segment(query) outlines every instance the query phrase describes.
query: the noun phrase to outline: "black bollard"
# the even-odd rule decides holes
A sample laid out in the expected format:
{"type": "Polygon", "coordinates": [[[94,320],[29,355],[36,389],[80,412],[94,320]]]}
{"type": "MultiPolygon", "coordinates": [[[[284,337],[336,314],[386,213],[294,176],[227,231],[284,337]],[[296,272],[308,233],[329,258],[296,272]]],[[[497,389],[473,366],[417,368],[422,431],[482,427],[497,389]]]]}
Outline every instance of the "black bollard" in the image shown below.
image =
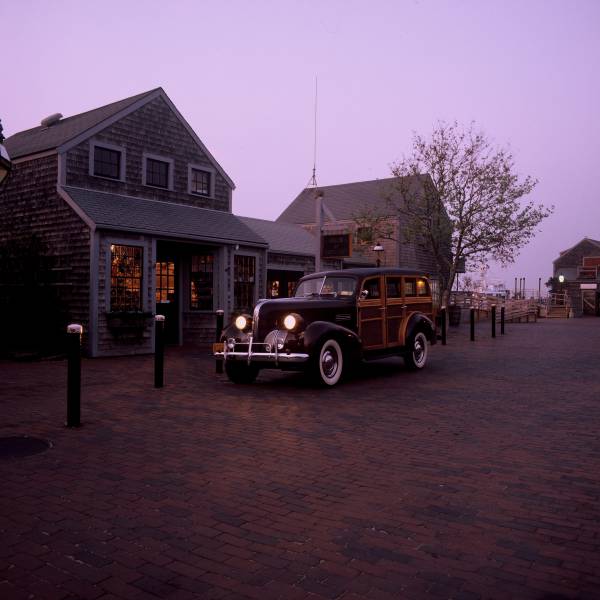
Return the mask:
{"type": "Polygon", "coordinates": [[[471,341],[475,341],[475,307],[471,307],[470,312],[470,339],[471,341]]]}
{"type": "Polygon", "coordinates": [[[155,317],[155,342],[154,365],[154,388],[162,388],[164,384],[164,334],[165,316],[157,314],[155,317]]]}
{"type": "Polygon", "coordinates": [[[500,327],[501,335],[505,335],[505,307],[503,306],[502,305],[500,314],[501,316],[500,327]]]}
{"type": "Polygon", "coordinates": [[[67,427],[80,427],[81,374],[81,339],[83,328],[80,324],[71,324],[67,326],[67,353],[68,357],[67,376],[67,427]]]}
{"type": "MultiPolygon", "coordinates": [[[[222,331],[224,327],[224,310],[220,309],[216,311],[216,333],[215,335],[217,344],[219,342],[221,337],[222,331]]],[[[217,359],[215,364],[216,366],[216,374],[223,374],[223,360],[217,359]]]]}
{"type": "Polygon", "coordinates": [[[447,345],[447,310],[444,305],[441,309],[441,339],[442,345],[447,345]]]}
{"type": "Polygon", "coordinates": [[[491,311],[492,329],[492,338],[496,338],[496,306],[494,303],[491,307],[491,311]]]}

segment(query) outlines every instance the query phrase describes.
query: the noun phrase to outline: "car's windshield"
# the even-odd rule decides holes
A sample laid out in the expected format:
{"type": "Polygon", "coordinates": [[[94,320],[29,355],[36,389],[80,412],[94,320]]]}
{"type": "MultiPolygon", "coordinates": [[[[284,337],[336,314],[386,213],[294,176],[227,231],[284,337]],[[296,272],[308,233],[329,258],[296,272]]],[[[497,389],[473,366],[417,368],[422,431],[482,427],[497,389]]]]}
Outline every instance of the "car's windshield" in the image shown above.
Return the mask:
{"type": "Polygon", "coordinates": [[[309,278],[300,282],[295,292],[295,297],[302,297],[324,295],[331,295],[337,297],[350,297],[354,295],[356,286],[356,280],[350,277],[328,276],[309,278]]]}

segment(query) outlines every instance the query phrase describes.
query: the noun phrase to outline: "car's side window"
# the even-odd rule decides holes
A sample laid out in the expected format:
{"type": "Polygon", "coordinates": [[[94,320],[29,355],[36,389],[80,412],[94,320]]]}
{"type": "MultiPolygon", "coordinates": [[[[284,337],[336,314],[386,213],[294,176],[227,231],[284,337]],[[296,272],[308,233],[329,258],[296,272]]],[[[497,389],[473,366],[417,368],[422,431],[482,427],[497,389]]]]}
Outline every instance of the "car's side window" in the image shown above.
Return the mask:
{"type": "Polygon", "coordinates": [[[379,278],[373,278],[371,279],[367,279],[363,284],[363,290],[366,290],[368,293],[367,299],[378,299],[381,297],[380,280],[379,278]]]}
{"type": "Polygon", "coordinates": [[[399,298],[401,297],[401,277],[386,277],[386,293],[388,299],[399,298]]]}
{"type": "Polygon", "coordinates": [[[429,296],[430,292],[428,282],[424,279],[419,278],[416,283],[416,287],[417,295],[420,296],[429,296]]]}
{"type": "Polygon", "coordinates": [[[404,297],[415,297],[417,294],[416,278],[404,278],[404,297]]]}

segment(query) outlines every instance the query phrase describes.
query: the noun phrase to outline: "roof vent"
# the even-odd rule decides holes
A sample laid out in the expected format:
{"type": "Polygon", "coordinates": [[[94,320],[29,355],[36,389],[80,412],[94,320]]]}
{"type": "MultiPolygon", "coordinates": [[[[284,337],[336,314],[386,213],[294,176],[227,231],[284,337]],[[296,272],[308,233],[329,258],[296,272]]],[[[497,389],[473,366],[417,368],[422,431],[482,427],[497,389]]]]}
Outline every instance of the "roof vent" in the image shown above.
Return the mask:
{"type": "Polygon", "coordinates": [[[55,113],[45,118],[41,121],[41,125],[45,127],[50,127],[58,123],[63,116],[61,113],[55,113]]]}

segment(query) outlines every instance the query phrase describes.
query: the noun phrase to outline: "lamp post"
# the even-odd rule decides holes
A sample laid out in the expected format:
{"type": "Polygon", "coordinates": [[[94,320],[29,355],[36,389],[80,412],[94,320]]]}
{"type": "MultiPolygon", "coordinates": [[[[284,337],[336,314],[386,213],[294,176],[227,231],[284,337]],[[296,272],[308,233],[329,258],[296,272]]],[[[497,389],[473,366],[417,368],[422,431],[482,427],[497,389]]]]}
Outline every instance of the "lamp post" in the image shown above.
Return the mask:
{"type": "Polygon", "coordinates": [[[384,252],[384,248],[379,241],[373,248],[372,250],[376,253],[376,266],[379,267],[381,266],[381,261],[380,257],[382,252],[384,252]]]}
{"type": "Polygon", "coordinates": [[[4,139],[3,130],[2,126],[0,121],[0,186],[7,177],[11,169],[11,164],[9,156],[7,151],[3,144],[4,139]]]}

